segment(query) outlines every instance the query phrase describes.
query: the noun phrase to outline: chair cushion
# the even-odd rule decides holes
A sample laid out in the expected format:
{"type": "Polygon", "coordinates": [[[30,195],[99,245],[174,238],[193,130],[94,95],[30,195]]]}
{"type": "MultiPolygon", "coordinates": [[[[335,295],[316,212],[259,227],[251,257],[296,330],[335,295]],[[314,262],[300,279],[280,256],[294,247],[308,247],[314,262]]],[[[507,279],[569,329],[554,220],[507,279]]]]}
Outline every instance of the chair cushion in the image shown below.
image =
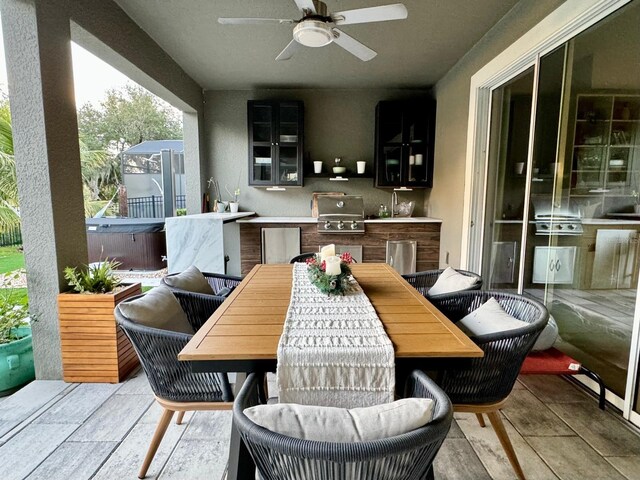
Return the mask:
{"type": "Polygon", "coordinates": [[[476,284],[478,279],[475,277],[471,277],[460,273],[448,266],[440,275],[432,287],[428,291],[427,295],[439,295],[464,290],[476,284]]]}
{"type": "Polygon", "coordinates": [[[178,301],[169,289],[163,286],[159,286],[154,288],[141,297],[132,301],[120,303],[118,306],[123,314],[133,322],[158,329],[190,334],[195,333],[178,301]]]}
{"type": "Polygon", "coordinates": [[[523,327],[528,325],[528,323],[517,319],[505,312],[495,298],[491,297],[490,299],[477,309],[467,315],[456,324],[461,330],[471,337],[479,336],[497,333],[523,327]]]}
{"type": "Polygon", "coordinates": [[[318,441],[345,443],[370,441],[399,435],[416,429],[425,425],[432,420],[434,403],[431,399],[417,398],[407,398],[390,403],[361,408],[348,409],[331,407],[291,404],[261,405],[245,409],[244,413],[253,422],[271,431],[295,438],[318,441]]]}
{"type": "Polygon", "coordinates": [[[552,347],[556,341],[559,335],[559,330],[557,324],[555,320],[552,316],[549,316],[548,322],[538,338],[531,351],[543,351],[548,349],[552,347]]]}
{"type": "Polygon", "coordinates": [[[196,293],[207,294],[211,295],[215,293],[202,273],[196,266],[191,265],[184,271],[178,274],[165,277],[164,280],[169,286],[196,293]]]}

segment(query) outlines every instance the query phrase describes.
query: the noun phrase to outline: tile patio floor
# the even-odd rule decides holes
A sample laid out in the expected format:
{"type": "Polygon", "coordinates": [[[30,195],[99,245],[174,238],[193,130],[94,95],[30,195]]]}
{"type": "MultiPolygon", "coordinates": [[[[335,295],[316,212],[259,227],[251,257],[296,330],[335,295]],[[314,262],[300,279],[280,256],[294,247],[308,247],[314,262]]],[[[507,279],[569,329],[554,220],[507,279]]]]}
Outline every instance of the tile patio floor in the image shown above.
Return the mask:
{"type": "MultiPolygon", "coordinates": [[[[113,480],[134,479],[153,432],[160,410],[156,405],[144,375],[140,373],[122,384],[69,384],[59,381],[36,381],[12,396],[0,400],[0,480],[24,479],[62,480],[100,479],[113,480]]],[[[521,378],[504,413],[506,426],[528,479],[640,479],[640,436],[611,413],[598,410],[596,401],[565,380],[557,377],[530,376],[521,378]]],[[[150,469],[148,478],[168,479],[224,479],[231,412],[199,412],[186,415],[184,425],[171,425],[150,469]]],[[[456,414],[456,419],[435,463],[437,479],[474,480],[515,478],[490,426],[481,429],[473,416],[456,414]]]]}

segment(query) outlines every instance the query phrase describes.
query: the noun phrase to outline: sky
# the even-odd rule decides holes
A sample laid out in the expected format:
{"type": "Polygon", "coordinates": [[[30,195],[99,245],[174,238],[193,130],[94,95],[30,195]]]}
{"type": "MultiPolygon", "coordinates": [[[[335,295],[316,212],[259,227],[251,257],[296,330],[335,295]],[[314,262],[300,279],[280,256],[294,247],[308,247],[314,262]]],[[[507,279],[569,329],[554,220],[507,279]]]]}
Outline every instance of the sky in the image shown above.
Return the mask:
{"type": "MultiPolygon", "coordinates": [[[[78,108],[89,101],[97,107],[108,89],[117,88],[133,82],[126,76],[108,64],[72,42],[72,52],[74,68],[74,77],[76,104],[78,108]]],[[[8,94],[8,87],[6,65],[4,59],[4,46],[2,32],[0,23],[0,91],[6,95],[8,94]]]]}

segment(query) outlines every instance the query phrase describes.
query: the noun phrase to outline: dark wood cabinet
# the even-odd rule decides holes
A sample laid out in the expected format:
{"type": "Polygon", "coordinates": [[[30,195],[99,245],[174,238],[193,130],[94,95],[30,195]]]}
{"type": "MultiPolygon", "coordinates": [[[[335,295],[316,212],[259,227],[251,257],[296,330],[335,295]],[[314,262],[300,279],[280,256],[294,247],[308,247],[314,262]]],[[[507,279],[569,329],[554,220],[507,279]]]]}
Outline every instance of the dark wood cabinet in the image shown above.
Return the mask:
{"type": "Polygon", "coordinates": [[[375,182],[375,187],[398,187],[421,188],[432,187],[433,179],[433,159],[435,128],[435,102],[428,100],[417,100],[413,101],[385,101],[379,102],[376,108],[375,166],[376,177],[375,182]]]}
{"type": "Polygon", "coordinates": [[[248,110],[249,154],[249,186],[303,186],[303,173],[302,166],[304,142],[304,106],[302,101],[248,101],[248,110]]]}

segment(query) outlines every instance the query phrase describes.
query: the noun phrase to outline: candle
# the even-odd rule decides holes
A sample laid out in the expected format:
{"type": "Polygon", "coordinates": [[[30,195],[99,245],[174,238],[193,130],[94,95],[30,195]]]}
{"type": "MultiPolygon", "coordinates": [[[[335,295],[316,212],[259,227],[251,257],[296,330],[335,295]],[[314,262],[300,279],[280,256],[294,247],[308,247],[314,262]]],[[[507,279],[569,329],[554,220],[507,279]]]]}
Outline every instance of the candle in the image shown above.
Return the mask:
{"type": "Polygon", "coordinates": [[[320,262],[324,261],[328,257],[335,256],[335,246],[334,244],[330,244],[321,248],[320,255],[320,262]]]}
{"type": "Polygon", "coordinates": [[[422,165],[423,163],[423,155],[421,154],[416,154],[415,157],[415,165],[422,165]]]}
{"type": "Polygon", "coordinates": [[[414,165],[415,163],[415,157],[414,155],[410,155],[409,158],[409,163],[410,165],[414,165]]]}
{"type": "Polygon", "coordinates": [[[330,256],[325,259],[326,265],[325,272],[327,275],[334,276],[341,274],[341,265],[340,267],[341,259],[337,256],[330,256]]]}

